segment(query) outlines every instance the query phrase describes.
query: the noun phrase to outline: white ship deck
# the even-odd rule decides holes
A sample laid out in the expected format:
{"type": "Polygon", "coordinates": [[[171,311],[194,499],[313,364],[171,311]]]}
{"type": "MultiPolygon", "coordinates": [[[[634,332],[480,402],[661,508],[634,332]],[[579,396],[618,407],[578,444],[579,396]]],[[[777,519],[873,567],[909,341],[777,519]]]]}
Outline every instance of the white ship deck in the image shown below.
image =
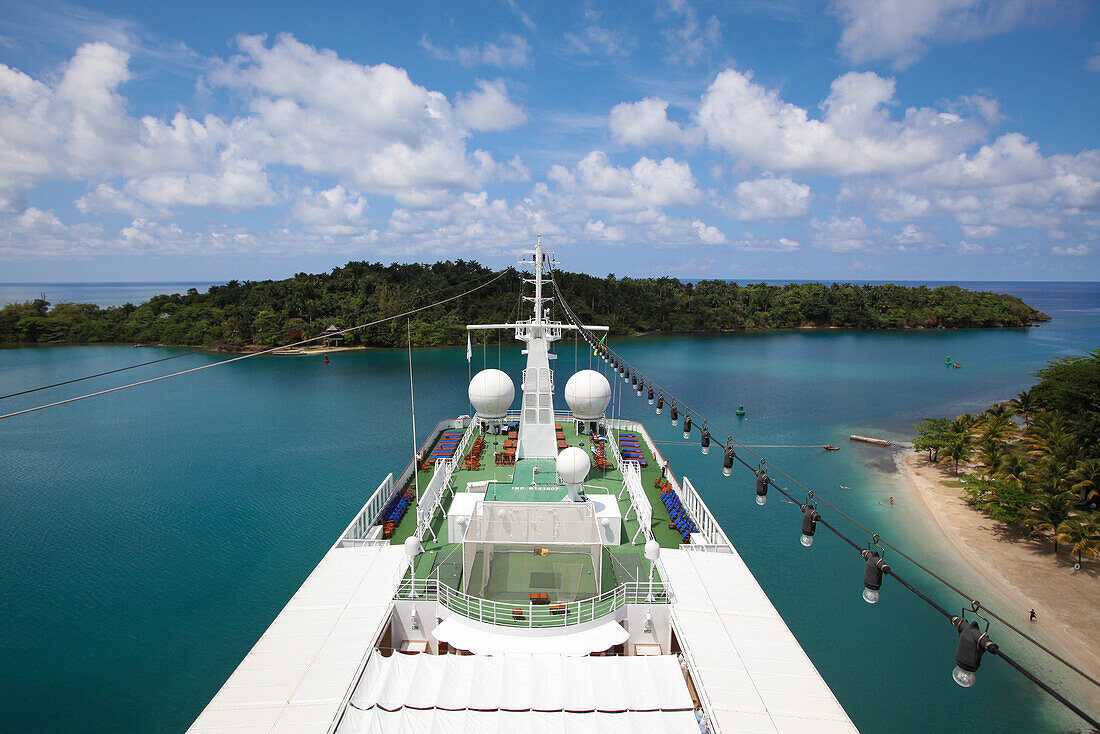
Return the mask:
{"type": "Polygon", "coordinates": [[[673,591],[673,627],[692,669],[692,678],[708,701],[707,709],[720,732],[783,734],[805,732],[818,734],[849,733],[857,730],[739,555],[732,551],[718,553],[668,549],[662,553],[662,575],[673,591]]]}
{"type": "Polygon", "coordinates": [[[278,734],[326,731],[337,716],[358,671],[390,609],[395,575],[406,560],[401,546],[378,546],[355,548],[332,548],[326,555],[189,729],[196,734],[263,732],[278,734]]]}

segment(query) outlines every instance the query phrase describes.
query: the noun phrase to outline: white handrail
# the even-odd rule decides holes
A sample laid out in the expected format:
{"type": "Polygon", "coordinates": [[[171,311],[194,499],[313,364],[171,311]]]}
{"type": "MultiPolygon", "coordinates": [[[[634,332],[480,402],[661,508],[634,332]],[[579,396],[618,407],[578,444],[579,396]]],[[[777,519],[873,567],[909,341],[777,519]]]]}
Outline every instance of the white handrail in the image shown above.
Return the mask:
{"type": "Polygon", "coordinates": [[[520,627],[555,627],[572,626],[594,620],[618,610],[628,603],[668,603],[669,596],[663,582],[627,582],[611,590],[585,600],[558,604],[510,603],[498,602],[468,595],[432,578],[424,579],[402,579],[397,588],[394,598],[406,600],[415,598],[436,599],[449,610],[476,621],[499,626],[520,627]]]}

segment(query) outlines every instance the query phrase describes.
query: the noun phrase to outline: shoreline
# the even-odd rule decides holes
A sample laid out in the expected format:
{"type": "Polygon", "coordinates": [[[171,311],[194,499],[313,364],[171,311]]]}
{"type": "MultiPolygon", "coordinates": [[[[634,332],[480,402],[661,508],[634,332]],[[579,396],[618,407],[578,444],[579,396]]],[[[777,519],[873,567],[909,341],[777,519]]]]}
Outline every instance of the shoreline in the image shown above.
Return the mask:
{"type": "MultiPolygon", "coordinates": [[[[945,466],[930,463],[925,456],[909,450],[898,454],[896,460],[903,483],[919,500],[918,505],[931,521],[926,525],[939,531],[940,542],[953,549],[957,558],[1008,600],[1013,608],[1001,610],[1001,614],[1094,678],[1100,680],[1100,646],[1092,642],[1100,623],[1100,560],[1085,558],[1079,571],[1073,571],[1077,556],[1068,554],[1061,543],[1056,559],[1049,537],[1028,538],[1026,529],[1009,527],[969,507],[961,497],[961,488],[946,485],[956,477],[945,466]],[[1028,622],[1028,610],[1036,610],[1036,622],[1028,622]]],[[[1076,703],[1092,700],[1096,692],[1089,682],[1067,669],[1064,676],[1085,697],[1076,703]]]]}

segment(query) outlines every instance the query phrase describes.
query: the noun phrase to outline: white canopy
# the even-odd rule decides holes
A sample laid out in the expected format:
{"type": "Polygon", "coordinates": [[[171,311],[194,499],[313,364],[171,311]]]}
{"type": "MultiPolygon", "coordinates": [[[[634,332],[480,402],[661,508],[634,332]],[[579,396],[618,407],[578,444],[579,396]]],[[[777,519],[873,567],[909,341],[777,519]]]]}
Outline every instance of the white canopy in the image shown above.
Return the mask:
{"type": "Polygon", "coordinates": [[[514,734],[518,732],[529,734],[697,734],[700,729],[693,711],[600,713],[542,712],[533,711],[511,712],[456,711],[403,709],[393,713],[374,707],[366,712],[349,708],[339,729],[340,734],[514,734]]]}
{"type": "Polygon", "coordinates": [[[347,715],[375,708],[391,711],[412,709],[460,711],[467,710],[512,712],[517,711],[566,712],[691,711],[694,705],[676,656],[630,656],[568,657],[560,655],[440,656],[423,654],[411,655],[396,653],[387,658],[375,653],[352,697],[347,715]]]}
{"type": "Polygon", "coordinates": [[[480,655],[488,655],[508,653],[543,654],[547,653],[568,656],[582,656],[604,651],[627,640],[630,636],[619,623],[611,620],[594,627],[546,636],[533,636],[525,630],[517,634],[509,634],[498,627],[492,627],[458,617],[449,617],[436,627],[433,634],[438,641],[447,643],[453,647],[480,655]]]}

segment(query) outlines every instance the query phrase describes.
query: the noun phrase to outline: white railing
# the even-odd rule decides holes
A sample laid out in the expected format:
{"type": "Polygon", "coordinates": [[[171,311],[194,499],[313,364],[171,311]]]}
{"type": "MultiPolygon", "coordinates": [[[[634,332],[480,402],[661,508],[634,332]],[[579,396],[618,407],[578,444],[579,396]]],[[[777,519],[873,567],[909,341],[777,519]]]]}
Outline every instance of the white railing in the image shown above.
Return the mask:
{"type": "Polygon", "coordinates": [[[405,579],[399,584],[395,597],[402,600],[421,599],[437,600],[446,608],[464,617],[487,624],[510,627],[561,627],[582,624],[607,616],[629,603],[668,603],[669,597],[662,582],[627,582],[600,595],[583,600],[557,604],[511,603],[493,601],[467,595],[434,578],[413,580],[405,579]]]}
{"type": "Polygon", "coordinates": [[[609,435],[607,437],[606,446],[610,448],[612,454],[615,461],[615,468],[621,468],[623,464],[623,458],[616,437],[609,435]]]}
{"type": "Polygon", "coordinates": [[[441,500],[443,488],[449,478],[449,473],[447,467],[447,461],[440,459],[435,464],[435,470],[426,488],[422,491],[416,507],[417,525],[417,535],[422,538],[425,531],[428,527],[437,505],[441,500]]]}
{"type": "MultiPolygon", "coordinates": [[[[718,723],[713,715],[715,708],[702,682],[703,678],[698,665],[691,651],[690,645],[681,645],[681,654],[686,663],[703,711],[707,716],[708,731],[712,734],[720,734],[721,730],[718,723]]],[[[676,606],[670,606],[672,626],[677,638],[681,640],[685,639],[680,627],[676,611],[676,606]]]]}
{"type": "Polygon", "coordinates": [[[394,486],[393,475],[391,472],[377,488],[349,526],[340,537],[339,546],[344,547],[374,544],[368,541],[367,536],[369,531],[394,495],[394,486]]]}
{"type": "MultiPolygon", "coordinates": [[[[641,475],[639,466],[633,462],[628,462],[620,465],[623,477],[624,485],[628,492],[632,507],[635,511],[639,524],[639,531],[643,533],[646,539],[652,539],[652,507],[641,483],[641,475]]],[[[632,544],[636,544],[637,532],[631,540],[632,544]]]]}
{"type": "MultiPolygon", "coordinates": [[[[383,546],[391,542],[386,539],[367,539],[371,527],[377,523],[383,511],[397,493],[413,475],[417,468],[417,463],[414,458],[406,467],[398,478],[394,479],[392,473],[380,484],[336,542],[335,547],[383,546]]],[[[453,421],[440,421],[435,426],[421,448],[422,452],[432,445],[444,428],[445,424],[453,425],[453,421]]]]}
{"type": "Polygon", "coordinates": [[[717,521],[686,475],[682,480],[680,497],[682,504],[688,511],[699,530],[710,544],[717,546],[726,546],[732,550],[732,546],[728,538],[717,521]]]}

